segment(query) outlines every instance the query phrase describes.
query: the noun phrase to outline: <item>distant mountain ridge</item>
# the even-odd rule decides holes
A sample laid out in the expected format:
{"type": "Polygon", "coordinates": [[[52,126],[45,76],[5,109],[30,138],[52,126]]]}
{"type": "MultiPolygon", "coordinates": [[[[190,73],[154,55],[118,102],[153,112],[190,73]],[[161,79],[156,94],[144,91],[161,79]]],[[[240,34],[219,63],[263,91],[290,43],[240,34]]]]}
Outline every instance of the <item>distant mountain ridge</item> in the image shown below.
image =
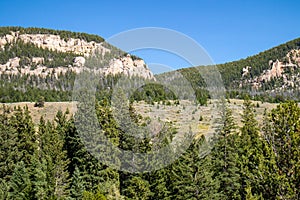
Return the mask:
{"type": "MultiPolygon", "coordinates": [[[[62,101],[69,100],[76,75],[85,70],[91,70],[88,63],[91,55],[102,55],[114,51],[118,52],[117,56],[110,56],[106,65],[93,69],[94,72],[106,76],[102,81],[106,88],[111,88],[120,76],[135,77],[150,80],[163,79],[166,81],[176,79],[176,74],[178,72],[184,76],[191,84],[195,92],[198,99],[201,99],[201,104],[205,104],[206,100],[209,96],[207,91],[205,82],[199,73],[198,67],[183,68],[178,70],[156,75],[154,76],[142,59],[122,51],[105,42],[102,37],[85,33],[80,33],[39,28],[5,27],[0,27],[0,101],[5,102],[12,102],[28,100],[30,101],[34,100],[39,96],[44,96],[47,101],[62,101]]],[[[287,98],[300,99],[300,38],[298,38],[255,55],[240,60],[217,65],[220,72],[229,97],[234,98],[239,98],[245,94],[249,94],[253,96],[259,96],[258,99],[271,99],[276,96],[287,98]]]]}

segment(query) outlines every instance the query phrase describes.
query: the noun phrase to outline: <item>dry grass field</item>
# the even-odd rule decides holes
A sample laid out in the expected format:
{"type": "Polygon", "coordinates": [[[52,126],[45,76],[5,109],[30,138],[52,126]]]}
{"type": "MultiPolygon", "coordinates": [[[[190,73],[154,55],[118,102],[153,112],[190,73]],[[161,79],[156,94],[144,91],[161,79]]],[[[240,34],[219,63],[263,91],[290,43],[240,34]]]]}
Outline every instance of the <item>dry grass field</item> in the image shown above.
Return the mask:
{"type": "MultiPolygon", "coordinates": [[[[140,102],[134,104],[136,111],[144,117],[149,117],[152,119],[164,122],[172,122],[178,128],[179,132],[186,132],[190,130],[197,135],[204,134],[210,134],[214,132],[214,128],[218,126],[219,122],[221,109],[221,105],[216,101],[210,101],[207,106],[198,106],[188,101],[180,101],[180,105],[163,105],[159,104],[151,105],[140,102]]],[[[241,120],[241,115],[243,111],[243,100],[231,99],[227,104],[233,112],[233,116],[237,125],[240,126],[242,125],[241,120]]],[[[263,116],[265,109],[269,111],[277,106],[277,104],[267,103],[262,103],[257,101],[253,101],[254,109],[255,107],[256,118],[259,124],[262,125],[263,116]]]]}
{"type": "MultiPolygon", "coordinates": [[[[30,102],[20,102],[18,103],[5,103],[4,105],[10,108],[10,110],[12,110],[16,107],[20,106],[22,108],[26,106],[27,106],[30,112],[34,123],[37,124],[38,124],[41,117],[43,116],[43,117],[47,122],[47,120],[52,121],[54,118],[57,112],[60,110],[64,112],[68,109],[70,112],[70,114],[74,113],[73,107],[74,109],[74,104],[71,102],[45,102],[45,103],[44,107],[34,107],[34,104],[36,103],[30,102]]],[[[3,109],[3,103],[0,108],[0,111],[4,110],[3,109]]]]}
{"type": "MultiPolygon", "coordinates": [[[[213,127],[216,127],[218,123],[218,119],[220,115],[220,107],[216,101],[209,101],[208,106],[200,106],[190,102],[182,100],[179,105],[164,105],[156,103],[153,105],[147,104],[144,102],[135,102],[134,107],[137,113],[141,115],[145,118],[151,119],[151,124],[156,131],[158,131],[164,122],[171,122],[177,128],[179,133],[184,133],[191,131],[196,134],[208,134],[213,132],[213,127]]],[[[53,120],[58,110],[65,112],[68,108],[70,115],[74,114],[76,108],[74,103],[70,102],[46,102],[43,108],[35,107],[33,102],[21,102],[19,103],[6,103],[5,105],[11,108],[12,111],[14,107],[22,107],[27,106],[33,119],[34,123],[38,124],[40,117],[43,116],[45,120],[53,120]]],[[[232,99],[226,104],[232,109],[234,118],[239,127],[241,125],[241,117],[243,105],[243,100],[232,99]]],[[[256,117],[260,125],[262,124],[263,114],[265,109],[269,110],[269,111],[277,106],[277,104],[264,103],[253,101],[254,107],[255,107],[256,117]]],[[[4,106],[0,106],[0,110],[2,110],[4,106]]]]}

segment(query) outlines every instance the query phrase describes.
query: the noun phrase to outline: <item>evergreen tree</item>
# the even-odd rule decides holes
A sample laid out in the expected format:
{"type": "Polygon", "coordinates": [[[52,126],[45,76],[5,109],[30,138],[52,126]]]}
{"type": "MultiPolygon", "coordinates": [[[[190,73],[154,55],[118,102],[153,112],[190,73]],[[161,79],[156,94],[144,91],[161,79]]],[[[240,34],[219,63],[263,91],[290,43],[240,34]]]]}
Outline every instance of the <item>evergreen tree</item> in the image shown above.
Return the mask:
{"type": "Polygon", "coordinates": [[[9,198],[12,199],[20,200],[27,199],[31,199],[32,191],[32,185],[30,179],[30,175],[28,171],[24,162],[22,161],[21,161],[17,164],[11,179],[9,183],[9,198]]]}
{"type": "MultiPolygon", "coordinates": [[[[166,167],[151,172],[147,174],[149,182],[151,186],[151,189],[152,195],[151,199],[163,199],[167,200],[173,198],[171,197],[170,178],[170,171],[171,167],[169,166],[164,166],[166,167]]],[[[156,151],[162,148],[169,148],[170,152],[171,153],[173,153],[171,148],[170,145],[174,136],[175,132],[176,134],[176,129],[174,128],[169,124],[164,124],[164,125],[161,131],[151,139],[152,145],[151,147],[152,151],[156,151]]],[[[173,154],[168,154],[169,159],[173,156],[171,155],[173,154]]],[[[157,155],[160,157],[156,159],[161,159],[161,155],[157,155]]]]}
{"type": "MultiPolygon", "coordinates": [[[[262,132],[263,139],[262,142],[262,149],[264,154],[264,158],[263,161],[259,167],[260,176],[263,177],[262,181],[260,182],[260,186],[262,189],[262,197],[265,199],[274,199],[278,198],[278,194],[280,194],[281,176],[278,172],[279,172],[278,165],[277,167],[276,160],[276,156],[274,151],[273,151],[271,143],[272,143],[272,138],[270,138],[270,133],[272,133],[269,115],[265,109],[264,114],[262,132]]],[[[247,194],[250,192],[248,190],[247,194]]]]}
{"type": "MultiPolygon", "coordinates": [[[[12,126],[10,119],[7,113],[4,110],[4,114],[0,114],[0,179],[1,179],[5,182],[9,181],[13,173],[14,167],[15,169],[15,165],[21,158],[21,154],[18,150],[17,142],[18,138],[18,134],[16,128],[12,126]]],[[[3,109],[6,110],[5,106],[3,109]]]]}
{"type": "Polygon", "coordinates": [[[126,198],[125,199],[144,200],[145,200],[149,199],[152,194],[151,193],[150,189],[150,185],[148,181],[142,178],[142,176],[133,175],[128,177],[127,178],[124,184],[124,188],[122,191],[125,196],[126,194],[126,198]]]}
{"type": "Polygon", "coordinates": [[[12,127],[16,130],[17,134],[16,144],[17,144],[18,151],[20,154],[19,159],[23,161],[26,166],[28,166],[32,163],[32,159],[35,152],[37,148],[37,142],[36,144],[37,139],[36,137],[34,125],[27,106],[25,106],[23,110],[20,106],[15,111],[14,115],[11,117],[10,122],[12,127]]]}
{"type": "Polygon", "coordinates": [[[80,172],[78,167],[75,167],[75,170],[73,174],[72,179],[70,190],[70,195],[72,199],[82,199],[84,190],[84,185],[83,178],[81,172],[80,172]]]}
{"type": "MultiPolygon", "coordinates": [[[[206,164],[207,158],[202,156],[201,157],[204,143],[206,142],[203,136],[197,139],[194,139],[192,143],[185,153],[175,162],[170,166],[170,183],[171,199],[208,199],[217,198],[217,196],[215,188],[216,184],[212,180],[212,175],[209,171],[206,164]]],[[[186,137],[192,137],[187,135],[186,137]]]]}
{"type": "Polygon", "coordinates": [[[169,167],[165,167],[165,168],[157,170],[149,174],[149,179],[150,189],[152,193],[152,195],[150,199],[155,199],[170,200],[171,198],[171,192],[168,187],[169,187],[168,183],[170,183],[169,176],[169,167]]]}
{"type": "Polygon", "coordinates": [[[223,122],[222,126],[217,132],[214,138],[214,144],[210,156],[212,164],[211,165],[212,176],[214,180],[219,182],[217,188],[218,198],[223,199],[241,199],[241,196],[239,192],[240,186],[240,178],[238,164],[237,162],[239,158],[238,157],[237,146],[238,136],[236,132],[236,126],[232,116],[232,112],[229,108],[225,107],[221,114],[223,122]]]}
{"type": "Polygon", "coordinates": [[[243,105],[244,105],[242,117],[242,121],[243,125],[241,129],[241,138],[239,144],[239,164],[241,171],[241,181],[242,185],[241,192],[243,198],[245,198],[247,185],[251,187],[251,191],[255,195],[260,195],[263,191],[261,187],[261,182],[263,178],[259,170],[261,166],[264,161],[264,153],[262,147],[262,142],[259,131],[258,124],[255,118],[254,107],[249,98],[246,97],[243,105]]]}
{"type": "Polygon", "coordinates": [[[33,193],[34,199],[41,200],[48,199],[49,197],[47,177],[47,165],[46,160],[42,158],[38,159],[38,156],[36,156],[33,162],[32,167],[32,174],[33,178],[32,179],[32,183],[33,193]]]}
{"type": "Polygon", "coordinates": [[[299,160],[300,152],[299,148],[300,144],[300,124],[299,120],[300,116],[300,109],[296,102],[289,102],[280,104],[277,108],[272,110],[269,119],[269,124],[265,130],[264,134],[266,139],[272,150],[275,156],[277,175],[280,182],[277,195],[281,198],[286,199],[295,199],[299,198],[300,194],[299,187],[300,189],[300,164],[299,160]]]}
{"type": "MultiPolygon", "coordinates": [[[[77,167],[81,174],[81,178],[84,190],[87,191],[94,192],[98,189],[98,185],[102,183],[109,182],[111,183],[111,187],[119,187],[119,177],[118,173],[114,170],[103,164],[88,151],[82,141],[82,139],[79,135],[75,127],[73,120],[70,120],[67,126],[66,133],[66,139],[65,148],[67,151],[68,157],[70,160],[69,168],[70,174],[74,177],[75,170],[77,167]]],[[[108,192],[110,191],[105,191],[108,192]]]]}
{"type": "Polygon", "coordinates": [[[98,188],[95,192],[89,191],[84,191],[83,194],[83,198],[81,199],[86,200],[107,200],[107,199],[101,192],[101,190],[98,186],[98,188]]]}
{"type": "Polygon", "coordinates": [[[54,125],[49,122],[45,123],[43,119],[41,119],[39,128],[40,146],[41,156],[42,160],[45,160],[47,168],[47,172],[46,177],[47,175],[48,189],[48,195],[60,199],[65,198],[68,194],[69,174],[67,169],[69,162],[67,158],[67,152],[63,150],[64,142],[62,136],[57,130],[54,125]]]}

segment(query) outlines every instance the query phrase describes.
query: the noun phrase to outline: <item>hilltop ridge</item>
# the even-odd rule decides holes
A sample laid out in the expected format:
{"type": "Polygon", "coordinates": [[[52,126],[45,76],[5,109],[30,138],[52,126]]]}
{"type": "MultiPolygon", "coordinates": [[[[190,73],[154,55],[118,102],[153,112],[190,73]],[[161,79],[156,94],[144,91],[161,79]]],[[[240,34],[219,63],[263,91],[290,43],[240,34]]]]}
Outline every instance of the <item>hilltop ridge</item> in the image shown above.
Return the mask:
{"type": "MultiPolygon", "coordinates": [[[[108,44],[99,36],[80,33],[75,33],[64,31],[58,31],[45,29],[12,27],[0,28],[0,47],[2,56],[1,57],[0,74],[15,75],[19,74],[24,75],[40,75],[45,78],[48,75],[52,75],[57,79],[59,74],[64,74],[68,71],[79,73],[85,70],[89,70],[85,66],[85,60],[94,54],[109,54],[111,50],[116,48],[108,44]]],[[[147,79],[154,79],[153,75],[143,60],[121,51],[121,56],[111,59],[108,66],[101,66],[101,69],[97,69],[96,73],[107,75],[110,74],[114,75],[119,74],[123,74],[129,76],[138,76],[147,79]]]]}

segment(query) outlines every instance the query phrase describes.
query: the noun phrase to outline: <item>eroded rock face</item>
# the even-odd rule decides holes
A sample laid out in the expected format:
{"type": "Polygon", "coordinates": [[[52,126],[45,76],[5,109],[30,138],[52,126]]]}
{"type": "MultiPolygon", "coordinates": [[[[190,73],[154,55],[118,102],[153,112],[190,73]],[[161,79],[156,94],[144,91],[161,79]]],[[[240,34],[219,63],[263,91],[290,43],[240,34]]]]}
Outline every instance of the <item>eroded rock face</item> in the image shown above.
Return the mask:
{"type": "Polygon", "coordinates": [[[128,55],[119,59],[115,59],[111,60],[111,61],[108,68],[104,68],[103,71],[106,74],[116,74],[121,73],[125,74],[130,77],[135,76],[144,77],[142,78],[151,79],[155,79],[154,76],[145,63],[144,60],[139,59],[135,60],[132,59],[130,55],[128,55]]]}
{"type": "MultiPolygon", "coordinates": [[[[245,84],[251,84],[251,85],[253,89],[257,89],[261,88],[263,83],[268,82],[275,78],[282,78],[284,85],[282,86],[283,88],[289,86],[294,87],[295,85],[296,77],[298,76],[288,76],[284,73],[287,69],[292,70],[294,70],[300,67],[300,50],[291,50],[282,61],[276,60],[277,61],[270,60],[269,63],[270,69],[266,70],[260,75],[251,79],[247,79],[240,83],[240,87],[242,87],[244,83],[245,84]]],[[[242,69],[242,77],[243,79],[246,75],[250,73],[251,67],[248,66],[242,69]]]]}
{"type": "Polygon", "coordinates": [[[85,63],[85,58],[81,56],[77,56],[79,57],[75,57],[73,61],[73,66],[79,67],[83,67],[85,63]]]}
{"type": "Polygon", "coordinates": [[[242,69],[242,77],[246,77],[249,73],[251,69],[251,67],[250,66],[246,66],[246,67],[242,69]]]}
{"type": "Polygon", "coordinates": [[[291,50],[287,55],[286,57],[289,59],[289,64],[293,64],[294,63],[298,65],[299,67],[300,65],[300,50],[291,50]]]}
{"type": "Polygon", "coordinates": [[[9,60],[8,64],[10,68],[15,68],[20,66],[19,62],[20,64],[20,58],[16,57],[15,58],[9,59],[9,60]]]}
{"type": "MultiPolygon", "coordinates": [[[[96,52],[102,54],[108,53],[112,52],[102,44],[104,43],[89,42],[79,39],[70,38],[66,40],[61,39],[59,35],[43,34],[20,34],[17,32],[12,32],[0,38],[0,48],[4,48],[7,43],[12,43],[18,40],[21,40],[26,43],[32,43],[39,47],[62,52],[72,52],[82,56],[75,57],[72,65],[65,67],[48,68],[44,65],[45,61],[43,57],[34,57],[31,59],[31,63],[26,66],[20,66],[20,58],[16,57],[9,60],[7,63],[0,65],[0,74],[5,74],[38,75],[44,77],[48,75],[53,75],[57,78],[59,74],[64,74],[70,71],[77,73],[79,73],[85,70],[91,70],[85,67],[86,58],[92,55],[96,52]]],[[[137,76],[149,79],[155,79],[153,74],[148,68],[144,61],[140,59],[134,60],[129,54],[125,56],[111,59],[108,66],[98,69],[94,69],[95,73],[101,73],[106,75],[111,74],[115,75],[118,74],[124,74],[130,77],[133,76],[137,76]]]]}
{"type": "Polygon", "coordinates": [[[31,60],[32,63],[37,64],[44,64],[44,58],[42,57],[33,57],[31,60]]]}
{"type": "Polygon", "coordinates": [[[5,44],[14,42],[18,40],[21,40],[26,43],[32,43],[39,47],[43,48],[47,48],[51,50],[55,50],[61,52],[72,52],[86,56],[92,55],[90,54],[97,49],[101,49],[103,51],[108,51],[110,50],[102,46],[102,43],[97,43],[93,41],[89,42],[86,42],[85,40],[70,38],[66,40],[62,39],[59,35],[45,34],[20,34],[17,32],[11,32],[10,36],[9,34],[8,34],[3,37],[0,38],[0,48],[2,48],[3,49],[5,44]]]}
{"type": "MultiPolygon", "coordinates": [[[[72,66],[64,67],[49,68],[41,64],[42,59],[37,61],[35,60],[38,65],[33,68],[30,66],[24,66],[20,67],[19,63],[20,59],[17,57],[12,59],[11,59],[5,64],[0,66],[0,74],[4,74],[15,75],[19,74],[24,75],[35,75],[45,77],[48,75],[53,75],[57,78],[60,74],[64,75],[68,72],[74,72],[78,74],[85,70],[90,71],[92,70],[84,66],[85,61],[85,57],[76,57],[72,66]]],[[[143,60],[132,60],[120,58],[121,59],[113,59],[107,67],[97,69],[93,69],[93,72],[97,74],[97,73],[106,75],[110,74],[114,75],[119,74],[124,74],[130,77],[135,76],[142,77],[146,79],[150,79],[155,80],[154,76],[148,68],[143,60]]]]}
{"type": "Polygon", "coordinates": [[[283,63],[278,60],[274,61],[276,62],[272,62],[272,66],[271,69],[270,69],[266,71],[260,76],[259,75],[258,80],[259,82],[266,81],[268,82],[269,81],[273,78],[277,77],[281,77],[284,71],[284,68],[287,66],[283,64],[283,63]]]}

